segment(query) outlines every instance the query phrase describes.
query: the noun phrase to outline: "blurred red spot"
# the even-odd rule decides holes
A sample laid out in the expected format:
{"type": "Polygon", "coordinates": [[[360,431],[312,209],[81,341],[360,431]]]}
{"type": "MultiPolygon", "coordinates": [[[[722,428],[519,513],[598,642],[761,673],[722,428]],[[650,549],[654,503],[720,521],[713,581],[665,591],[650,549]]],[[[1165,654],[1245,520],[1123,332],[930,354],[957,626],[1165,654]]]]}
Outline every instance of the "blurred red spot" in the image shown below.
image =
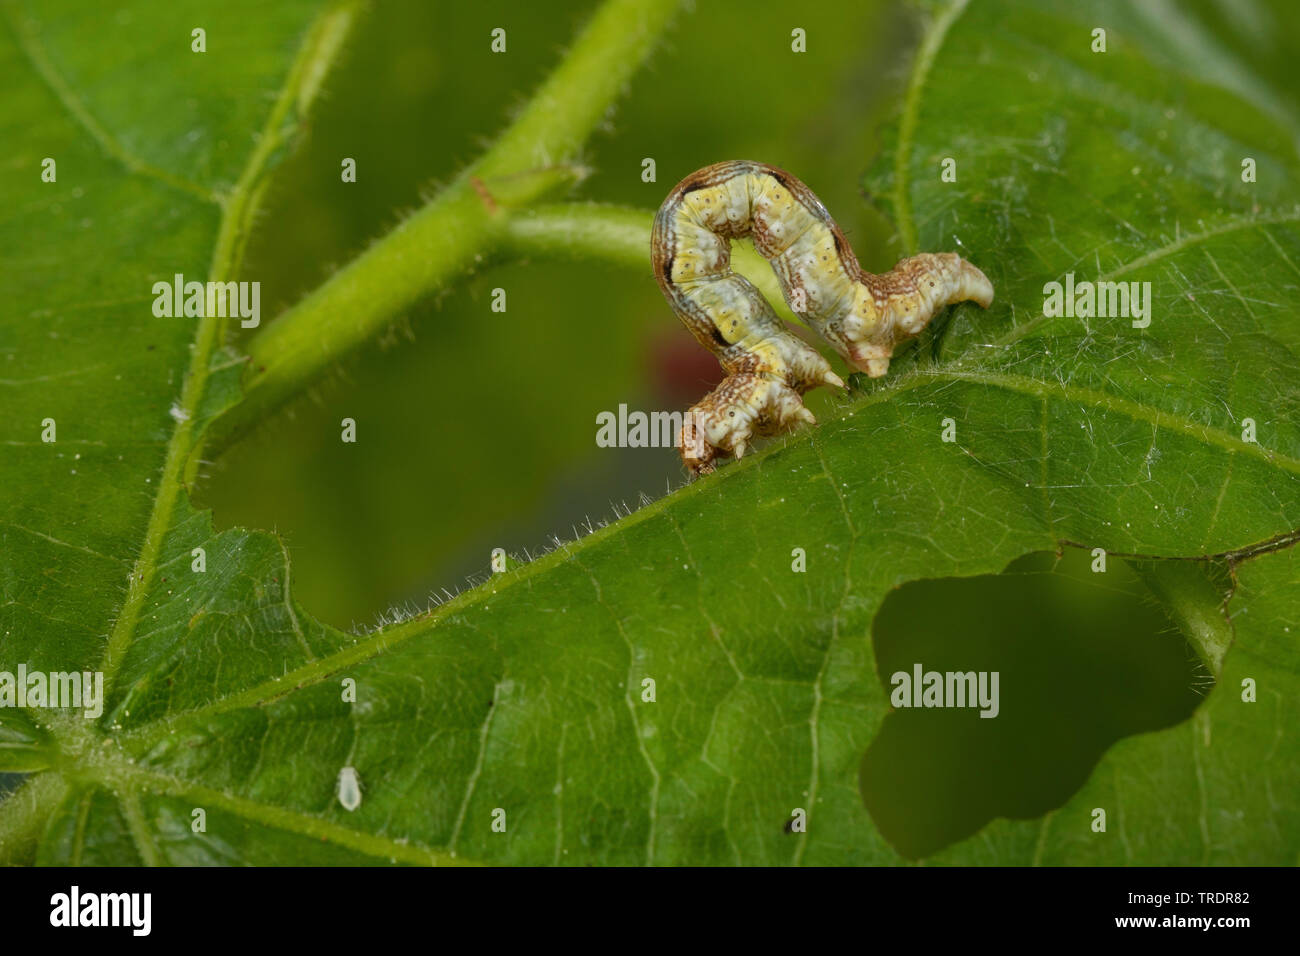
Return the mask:
{"type": "Polygon", "coordinates": [[[698,344],[690,334],[681,328],[667,328],[653,334],[645,352],[649,366],[647,377],[652,384],[656,404],[666,409],[690,407],[723,380],[723,372],[716,358],[698,344]]]}

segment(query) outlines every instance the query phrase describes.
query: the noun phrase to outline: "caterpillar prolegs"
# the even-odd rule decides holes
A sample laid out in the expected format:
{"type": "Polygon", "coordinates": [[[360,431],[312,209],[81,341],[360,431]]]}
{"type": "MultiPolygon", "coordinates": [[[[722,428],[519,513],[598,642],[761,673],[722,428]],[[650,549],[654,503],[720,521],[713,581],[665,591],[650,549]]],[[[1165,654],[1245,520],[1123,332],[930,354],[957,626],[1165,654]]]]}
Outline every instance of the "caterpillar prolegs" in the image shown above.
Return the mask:
{"type": "Polygon", "coordinates": [[[683,461],[694,475],[713,471],[717,457],[742,457],[752,437],[785,433],[800,422],[817,423],[800,396],[820,384],[846,387],[819,353],[789,331],[757,288],[730,269],[730,240],[750,236],[757,251],[772,264],[787,303],[852,366],[873,378],[886,374],[895,344],[917,335],[940,309],[970,299],[987,308],[993,300],[993,286],[979,269],[952,253],[917,255],[903,260],[882,276],[863,272],[842,232],[818,199],[796,176],[759,162],[729,161],[702,168],[681,181],[664,201],[654,220],[651,255],[655,276],[670,305],[699,342],[717,356],[727,378],[689,411],[677,442],[683,461]]]}

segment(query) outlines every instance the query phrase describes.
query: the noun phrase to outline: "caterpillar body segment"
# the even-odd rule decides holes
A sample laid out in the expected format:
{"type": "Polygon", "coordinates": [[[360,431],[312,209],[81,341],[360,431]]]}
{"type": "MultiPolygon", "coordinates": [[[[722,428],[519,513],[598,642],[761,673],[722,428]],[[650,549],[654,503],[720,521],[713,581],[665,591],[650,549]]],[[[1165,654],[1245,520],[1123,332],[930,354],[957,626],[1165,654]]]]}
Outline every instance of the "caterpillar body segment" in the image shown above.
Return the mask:
{"type": "Polygon", "coordinates": [[[657,282],[674,311],[699,342],[716,356],[728,377],[689,412],[678,443],[685,465],[696,475],[712,471],[718,457],[741,457],[753,436],[781,434],[801,422],[816,423],[800,397],[816,385],[845,386],[819,352],[791,333],[753,284],[730,269],[730,248],[733,238],[751,237],[757,251],[772,264],[787,303],[853,367],[874,378],[885,374],[896,344],[919,333],[939,309],[967,299],[988,307],[994,290],[982,272],[955,254],[922,254],[900,261],[891,272],[879,276],[863,272],[841,230],[812,191],[790,173],[759,162],[730,161],[703,168],[680,181],[658,209],[652,235],[652,263],[657,282]]]}

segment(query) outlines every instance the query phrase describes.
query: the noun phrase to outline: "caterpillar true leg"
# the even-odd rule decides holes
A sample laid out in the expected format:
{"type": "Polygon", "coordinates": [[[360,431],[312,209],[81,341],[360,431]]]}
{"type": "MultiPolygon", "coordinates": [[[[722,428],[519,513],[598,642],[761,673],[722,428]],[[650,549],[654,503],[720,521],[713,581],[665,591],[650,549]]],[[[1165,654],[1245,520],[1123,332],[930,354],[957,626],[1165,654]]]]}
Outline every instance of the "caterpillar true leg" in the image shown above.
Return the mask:
{"type": "Polygon", "coordinates": [[[817,351],[792,334],[750,282],[730,270],[730,240],[750,235],[758,251],[772,263],[788,304],[852,366],[875,378],[885,374],[896,343],[916,335],[945,306],[970,299],[987,308],[994,290],[982,272],[955,254],[922,254],[901,261],[883,276],[863,273],[843,234],[814,194],[792,174],[757,162],[733,161],[712,165],[690,175],[675,187],[657,212],[652,237],[652,259],[656,278],[671,306],[701,344],[717,355],[728,378],[690,410],[678,442],[683,461],[694,474],[712,471],[717,456],[742,456],[752,436],[780,434],[802,421],[816,424],[800,396],[819,384],[844,385],[817,351]]]}

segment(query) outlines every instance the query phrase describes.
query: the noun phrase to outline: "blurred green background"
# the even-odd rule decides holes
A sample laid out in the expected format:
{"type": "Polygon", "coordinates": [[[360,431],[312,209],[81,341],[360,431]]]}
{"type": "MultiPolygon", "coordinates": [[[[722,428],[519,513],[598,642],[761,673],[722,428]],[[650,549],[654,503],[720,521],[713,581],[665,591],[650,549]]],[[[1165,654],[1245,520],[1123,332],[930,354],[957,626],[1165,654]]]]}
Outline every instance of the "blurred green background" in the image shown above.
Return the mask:
{"type": "MultiPolygon", "coordinates": [[[[535,551],[645,494],[655,497],[684,480],[674,449],[597,449],[595,415],[625,403],[635,409],[685,409],[713,385],[718,372],[667,308],[651,275],[640,271],[593,263],[526,262],[490,268],[414,309],[388,333],[208,467],[198,494],[221,528],[243,525],[277,530],[292,552],[296,598],[317,617],[343,628],[370,626],[391,608],[424,609],[432,594],[488,572],[490,550],[535,551]],[[357,444],[338,440],[344,416],[358,422],[357,444]],[[491,289],[507,289],[508,313],[490,311],[491,289]]],[[[1044,569],[1041,556],[1006,578],[912,584],[888,603],[877,623],[876,650],[880,678],[916,659],[937,670],[980,668],[979,660],[1019,661],[1018,686],[1044,690],[1003,709],[995,754],[966,747],[968,711],[892,714],[863,761],[864,797],[882,832],[904,852],[927,853],[1001,815],[1034,816],[1069,797],[1113,739],[1185,718],[1206,689],[1204,676],[1181,638],[1120,566],[1102,589],[1071,564],[1072,575],[1025,578],[1019,572],[1044,569]]],[[[654,210],[681,176],[722,159],[751,158],[787,168],[809,184],[844,228],[865,268],[878,272],[893,265],[892,228],[861,192],[860,180],[878,148],[878,132],[900,96],[918,29],[913,14],[893,3],[700,3],[686,12],[581,158],[593,171],[572,196],[654,210]],[[807,30],[807,53],[790,52],[790,30],[807,30]],[[640,179],[645,157],[657,161],[657,183],[640,179]]],[[[373,3],[311,122],[311,134],[278,172],[243,277],[262,281],[264,322],[318,284],[473,159],[545,75],[594,3],[373,3]],[[492,55],[488,36],[495,26],[508,30],[508,53],[492,55]],[[342,158],[357,159],[358,182],[340,182],[342,158]]],[[[819,414],[831,399],[821,390],[809,398],[819,414]]]]}

